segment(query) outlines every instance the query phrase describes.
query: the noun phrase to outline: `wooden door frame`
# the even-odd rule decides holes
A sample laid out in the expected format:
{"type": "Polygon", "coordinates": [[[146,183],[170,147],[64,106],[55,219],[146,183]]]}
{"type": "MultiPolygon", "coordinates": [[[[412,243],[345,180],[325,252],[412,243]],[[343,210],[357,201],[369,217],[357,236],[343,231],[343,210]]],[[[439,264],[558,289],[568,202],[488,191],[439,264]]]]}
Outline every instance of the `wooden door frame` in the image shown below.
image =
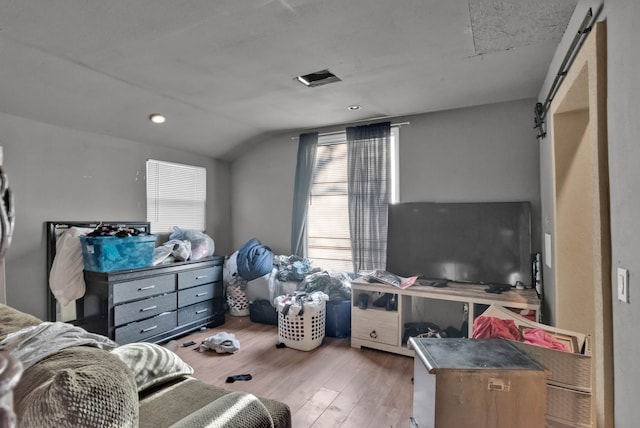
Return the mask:
{"type": "Polygon", "coordinates": [[[613,427],[613,360],[611,262],[611,239],[610,235],[606,100],[606,25],[602,22],[595,25],[575,59],[550,107],[552,122],[552,156],[554,235],[553,257],[556,300],[556,323],[558,327],[589,334],[592,359],[592,419],[596,427],[613,427]]]}

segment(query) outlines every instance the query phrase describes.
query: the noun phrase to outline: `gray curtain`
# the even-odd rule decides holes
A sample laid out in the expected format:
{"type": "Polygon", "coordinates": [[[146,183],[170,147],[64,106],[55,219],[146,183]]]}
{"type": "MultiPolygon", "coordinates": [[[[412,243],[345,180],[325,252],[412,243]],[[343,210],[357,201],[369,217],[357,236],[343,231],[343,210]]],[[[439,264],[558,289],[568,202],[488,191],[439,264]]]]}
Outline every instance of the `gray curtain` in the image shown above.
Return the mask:
{"type": "Polygon", "coordinates": [[[371,125],[352,127],[347,128],[348,160],[348,187],[350,231],[354,272],[365,270],[386,269],[387,215],[389,196],[389,184],[388,177],[390,166],[389,154],[390,146],[390,122],[371,125]]]}
{"type": "Polygon", "coordinates": [[[291,254],[306,258],[306,220],[310,190],[313,179],[313,175],[318,139],[318,132],[301,134],[299,140],[294,188],[292,216],[291,245],[291,254]]]}

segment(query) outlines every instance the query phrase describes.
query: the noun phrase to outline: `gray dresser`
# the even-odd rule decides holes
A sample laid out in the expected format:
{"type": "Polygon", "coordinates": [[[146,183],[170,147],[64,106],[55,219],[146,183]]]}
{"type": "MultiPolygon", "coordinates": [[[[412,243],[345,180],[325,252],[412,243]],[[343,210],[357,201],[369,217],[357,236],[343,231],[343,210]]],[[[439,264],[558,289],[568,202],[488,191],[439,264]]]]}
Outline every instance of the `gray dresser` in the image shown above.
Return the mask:
{"type": "Polygon", "coordinates": [[[120,344],[143,341],[150,342],[161,342],[207,326],[211,327],[223,324],[225,318],[222,276],[223,257],[215,256],[198,261],[184,262],[146,268],[107,272],[95,272],[85,271],[84,275],[87,289],[84,299],[83,314],[79,316],[78,324],[89,331],[107,336],[120,344]]]}

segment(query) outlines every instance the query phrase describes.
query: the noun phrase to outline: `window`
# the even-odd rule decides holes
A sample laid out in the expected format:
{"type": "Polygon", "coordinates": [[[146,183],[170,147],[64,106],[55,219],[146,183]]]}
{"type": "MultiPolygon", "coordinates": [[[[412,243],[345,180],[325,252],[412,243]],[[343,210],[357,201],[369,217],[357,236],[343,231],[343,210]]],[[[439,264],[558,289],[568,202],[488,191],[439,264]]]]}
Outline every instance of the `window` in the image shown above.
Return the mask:
{"type": "Polygon", "coordinates": [[[153,160],[148,160],[146,164],[147,190],[147,219],[151,224],[151,230],[155,233],[171,232],[175,226],[185,229],[205,230],[206,182],[206,168],[153,160]]]}
{"type": "MultiPolygon", "coordinates": [[[[319,137],[314,172],[314,176],[310,191],[309,206],[307,216],[307,256],[315,266],[323,269],[349,272],[353,270],[348,212],[347,177],[347,151],[346,134],[342,132],[319,137]]],[[[398,127],[391,127],[391,134],[391,203],[397,202],[399,198],[398,189],[398,127]]]]}

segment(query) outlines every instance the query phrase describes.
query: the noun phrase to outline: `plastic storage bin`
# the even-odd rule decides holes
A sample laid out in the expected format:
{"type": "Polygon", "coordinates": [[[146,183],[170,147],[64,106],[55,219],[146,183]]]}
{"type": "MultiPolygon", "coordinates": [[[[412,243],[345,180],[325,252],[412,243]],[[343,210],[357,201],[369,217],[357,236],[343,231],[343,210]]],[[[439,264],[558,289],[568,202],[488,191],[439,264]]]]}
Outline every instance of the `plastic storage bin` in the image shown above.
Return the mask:
{"type": "Polygon", "coordinates": [[[341,301],[331,300],[326,302],[326,325],[325,332],[326,336],[340,338],[346,338],[351,336],[351,300],[343,300],[341,301]]]}
{"type": "Polygon", "coordinates": [[[250,320],[253,322],[272,325],[278,325],[278,316],[275,308],[271,304],[268,300],[261,299],[263,300],[256,300],[250,303],[249,304],[249,312],[250,320]]]}
{"type": "Polygon", "coordinates": [[[322,300],[321,303],[305,303],[303,315],[293,315],[291,310],[285,316],[282,312],[285,305],[279,300],[277,304],[278,318],[278,341],[288,347],[304,351],[309,351],[321,345],[323,339],[325,335],[326,309],[326,301],[322,300]]]}
{"type": "Polygon", "coordinates": [[[151,266],[153,262],[153,257],[156,239],[156,235],[141,235],[137,236],[131,236],[122,238],[107,236],[94,237],[80,236],[85,271],[106,272],[146,267],[151,266]]]}

